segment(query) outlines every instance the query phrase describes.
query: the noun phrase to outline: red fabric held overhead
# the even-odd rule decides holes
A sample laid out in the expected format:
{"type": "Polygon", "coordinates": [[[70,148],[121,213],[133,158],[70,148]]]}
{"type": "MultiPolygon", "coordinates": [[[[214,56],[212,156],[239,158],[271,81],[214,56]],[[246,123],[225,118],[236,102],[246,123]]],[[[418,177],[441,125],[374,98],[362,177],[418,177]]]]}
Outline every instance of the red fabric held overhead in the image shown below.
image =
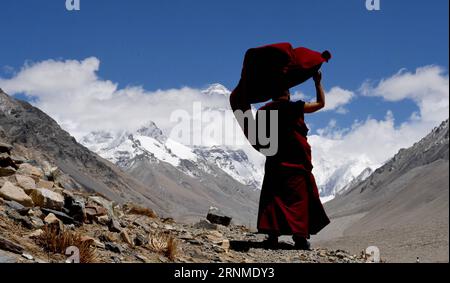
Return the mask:
{"type": "Polygon", "coordinates": [[[294,49],[290,43],[278,43],[250,49],[246,53],[243,65],[240,82],[235,91],[241,95],[244,91],[249,103],[257,103],[267,101],[274,97],[283,95],[285,91],[310,79],[321,67],[323,63],[328,61],[331,57],[330,52],[326,51],[321,53],[302,47],[294,49]]]}

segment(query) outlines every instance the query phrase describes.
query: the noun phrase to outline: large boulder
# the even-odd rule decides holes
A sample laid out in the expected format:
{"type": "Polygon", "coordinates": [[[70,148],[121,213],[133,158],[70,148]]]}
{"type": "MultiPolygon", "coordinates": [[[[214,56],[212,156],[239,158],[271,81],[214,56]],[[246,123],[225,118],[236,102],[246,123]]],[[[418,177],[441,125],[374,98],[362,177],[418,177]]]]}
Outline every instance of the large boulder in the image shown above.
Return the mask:
{"type": "Polygon", "coordinates": [[[77,221],[81,223],[83,223],[86,219],[85,199],[81,196],[75,195],[67,191],[63,191],[63,193],[65,200],[64,206],[64,210],[68,215],[72,217],[77,221]]]}
{"type": "Polygon", "coordinates": [[[113,206],[113,202],[105,199],[105,198],[98,196],[90,196],[89,198],[88,196],[88,201],[90,204],[99,205],[107,210],[108,215],[110,218],[114,218],[115,216],[113,206]]]}
{"type": "Polygon", "coordinates": [[[218,209],[214,207],[211,207],[207,215],[207,220],[208,220],[212,223],[213,223],[225,226],[229,226],[231,223],[232,218],[224,214],[218,209]]]}
{"type": "Polygon", "coordinates": [[[32,207],[34,203],[31,197],[27,195],[23,189],[19,187],[14,185],[10,182],[6,181],[2,187],[0,189],[0,195],[3,199],[8,200],[14,201],[24,206],[28,207],[32,207]]]}
{"type": "Polygon", "coordinates": [[[59,211],[63,210],[65,198],[60,194],[47,189],[41,188],[37,188],[36,190],[32,191],[31,195],[30,195],[36,205],[41,207],[55,210],[59,211]]]}
{"type": "Polygon", "coordinates": [[[28,163],[22,163],[24,164],[20,164],[19,168],[17,171],[17,173],[24,175],[25,175],[32,177],[36,182],[40,182],[38,181],[43,178],[44,174],[43,170],[28,163]]]}
{"type": "Polygon", "coordinates": [[[28,176],[16,174],[15,176],[18,186],[20,186],[27,194],[31,194],[36,188],[36,184],[33,178],[32,178],[28,176]]]}

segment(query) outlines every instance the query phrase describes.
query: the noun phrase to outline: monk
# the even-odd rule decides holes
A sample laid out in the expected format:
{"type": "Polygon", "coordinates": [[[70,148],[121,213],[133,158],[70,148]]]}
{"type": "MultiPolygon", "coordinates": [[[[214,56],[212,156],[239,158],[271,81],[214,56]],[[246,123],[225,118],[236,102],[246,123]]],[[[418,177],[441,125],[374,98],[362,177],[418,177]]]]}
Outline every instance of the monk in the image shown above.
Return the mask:
{"type": "MultiPolygon", "coordinates": [[[[282,235],[291,235],[295,243],[295,248],[303,250],[310,249],[309,236],[316,234],[330,222],[325,212],[319,197],[318,189],[312,172],[311,149],[307,139],[308,129],[304,120],[304,114],[314,113],[321,109],[325,106],[325,97],[322,85],[322,73],[318,70],[313,76],[317,95],[315,102],[307,103],[300,101],[294,102],[290,100],[290,90],[285,90],[283,94],[276,94],[271,101],[259,109],[256,116],[256,124],[261,123],[259,113],[265,109],[267,114],[274,110],[278,111],[278,149],[275,155],[267,156],[265,168],[265,175],[262,187],[259,208],[257,226],[259,233],[268,234],[268,238],[264,243],[267,248],[276,248],[278,244],[278,238],[282,235]]],[[[251,107],[244,92],[235,91],[229,99],[233,110],[247,110],[251,107]]],[[[238,120],[247,138],[249,133],[249,124],[238,120]]],[[[257,143],[253,145],[257,150],[261,150],[261,145],[257,143]]]]}

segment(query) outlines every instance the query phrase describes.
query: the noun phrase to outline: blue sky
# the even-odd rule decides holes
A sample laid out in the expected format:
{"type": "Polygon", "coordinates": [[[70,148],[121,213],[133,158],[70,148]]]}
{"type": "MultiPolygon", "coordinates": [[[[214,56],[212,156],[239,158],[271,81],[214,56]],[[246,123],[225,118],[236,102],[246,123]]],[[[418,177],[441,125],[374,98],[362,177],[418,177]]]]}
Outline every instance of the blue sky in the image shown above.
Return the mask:
{"type": "MultiPolygon", "coordinates": [[[[147,90],[178,88],[185,86],[200,88],[212,83],[220,83],[232,90],[239,78],[243,55],[248,48],[270,43],[287,41],[297,46],[304,46],[319,50],[329,49],[334,56],[331,62],[324,67],[324,84],[327,89],[336,86],[356,92],[366,79],[377,80],[390,77],[404,67],[411,72],[419,67],[435,64],[448,69],[448,8],[449,0],[418,1],[404,0],[381,0],[381,11],[370,12],[365,9],[365,0],[326,0],[300,1],[231,0],[225,1],[199,0],[192,1],[176,0],[145,1],[141,0],[81,0],[81,11],[69,12],[65,10],[65,0],[1,0],[0,32],[2,39],[0,57],[0,77],[7,78],[14,76],[26,62],[37,62],[49,59],[71,59],[82,60],[91,56],[97,57],[101,63],[99,77],[118,83],[121,88],[131,85],[141,85],[147,90]]],[[[393,110],[397,124],[405,121],[420,107],[410,99],[387,102],[379,97],[357,97],[346,106],[348,113],[344,115],[333,112],[325,112],[311,117],[309,121],[316,128],[323,127],[332,119],[336,119],[341,127],[348,127],[356,119],[363,120],[370,116],[381,120],[388,110],[393,110]]],[[[303,92],[313,96],[314,91],[309,82],[299,88],[303,92]]]]}

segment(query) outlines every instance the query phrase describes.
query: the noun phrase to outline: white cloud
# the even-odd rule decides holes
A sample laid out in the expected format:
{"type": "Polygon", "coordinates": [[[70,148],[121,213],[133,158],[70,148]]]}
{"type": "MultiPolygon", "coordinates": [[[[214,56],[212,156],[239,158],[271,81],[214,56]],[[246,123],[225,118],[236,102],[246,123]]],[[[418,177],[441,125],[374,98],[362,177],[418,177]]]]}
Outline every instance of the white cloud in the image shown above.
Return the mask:
{"type": "Polygon", "coordinates": [[[200,90],[187,87],[175,89],[148,91],[140,87],[132,86],[120,89],[116,83],[99,78],[97,74],[101,63],[97,58],[93,57],[81,61],[73,60],[61,61],[49,60],[33,64],[27,64],[11,79],[0,79],[0,84],[5,91],[10,94],[22,93],[35,98],[34,104],[50,115],[72,134],[78,138],[90,131],[99,130],[134,130],[151,119],[168,134],[174,124],[169,121],[170,115],[174,110],[184,110],[192,113],[193,102],[201,102],[203,107],[212,109],[217,107],[228,108],[228,99],[223,93],[214,95],[205,94],[200,90]]]}
{"type": "Polygon", "coordinates": [[[402,70],[393,76],[382,80],[375,86],[367,82],[362,85],[361,92],[368,96],[379,96],[386,100],[393,101],[399,101],[407,99],[412,99],[420,109],[420,113],[412,113],[410,119],[399,125],[395,125],[395,113],[388,111],[384,119],[378,120],[369,117],[362,121],[356,121],[350,128],[339,128],[337,120],[331,120],[327,127],[317,130],[317,135],[313,135],[309,138],[313,148],[313,155],[318,184],[324,186],[334,172],[347,165],[353,171],[352,175],[357,175],[368,166],[374,169],[382,165],[402,148],[410,147],[426,135],[436,126],[449,117],[449,78],[442,68],[437,66],[427,66],[417,69],[415,73],[410,73],[402,70]]]}
{"type": "MultiPolygon", "coordinates": [[[[325,93],[325,108],[321,111],[334,111],[339,114],[346,114],[348,111],[344,106],[349,103],[355,96],[354,92],[344,89],[340,87],[334,87],[325,93]]],[[[311,97],[306,95],[303,92],[297,91],[290,95],[293,101],[300,100],[307,101],[311,100],[311,97]]]]}
{"type": "Polygon", "coordinates": [[[420,109],[420,118],[415,113],[415,118],[427,121],[439,122],[448,118],[449,104],[449,80],[448,73],[440,66],[429,65],[423,67],[417,68],[415,72],[409,72],[403,69],[388,79],[383,79],[375,85],[369,81],[364,83],[361,88],[363,94],[369,96],[379,96],[388,101],[398,101],[406,99],[410,99],[414,101],[420,109]]]}
{"type": "Polygon", "coordinates": [[[352,91],[346,90],[339,87],[332,87],[325,95],[325,102],[326,100],[324,111],[329,111],[334,110],[338,113],[340,114],[344,114],[348,112],[348,110],[344,108],[344,105],[348,104],[354,97],[355,95],[352,91]]]}

